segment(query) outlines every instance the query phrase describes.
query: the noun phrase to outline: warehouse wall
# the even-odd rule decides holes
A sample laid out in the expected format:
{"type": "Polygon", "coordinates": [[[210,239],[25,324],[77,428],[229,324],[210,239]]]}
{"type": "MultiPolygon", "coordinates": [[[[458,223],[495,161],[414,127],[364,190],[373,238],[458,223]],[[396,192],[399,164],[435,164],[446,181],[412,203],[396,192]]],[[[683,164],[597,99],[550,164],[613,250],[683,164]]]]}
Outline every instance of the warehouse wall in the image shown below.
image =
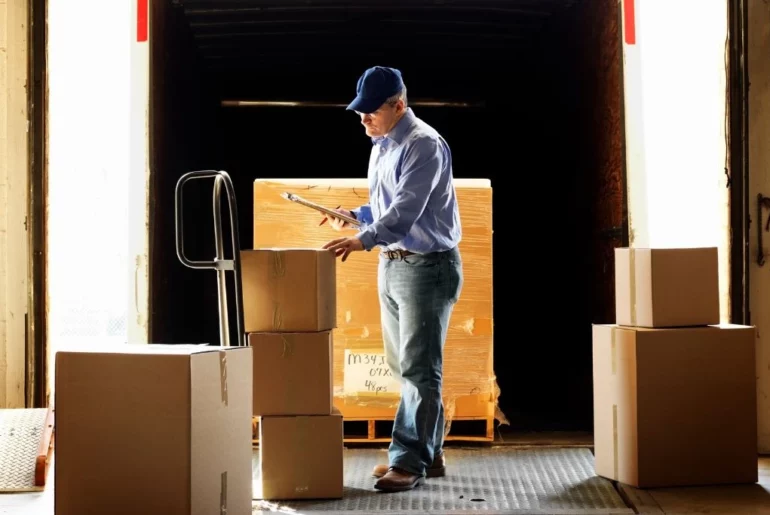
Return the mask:
{"type": "MultiPolygon", "coordinates": [[[[509,69],[457,61],[460,80],[449,81],[403,54],[394,65],[404,70],[413,99],[426,96],[456,100],[485,100],[487,109],[415,108],[416,112],[445,135],[452,145],[457,178],[491,177],[495,194],[495,313],[496,321],[495,370],[502,393],[499,405],[516,428],[589,429],[592,422],[590,321],[608,319],[613,299],[606,296],[613,275],[596,256],[599,251],[595,218],[610,229],[622,223],[620,84],[616,1],[604,0],[599,5],[570,12],[536,42],[528,62],[498,54],[518,76],[515,82],[497,75],[509,69]],[[526,338],[510,338],[506,319],[511,282],[528,307],[516,314],[527,329],[549,327],[535,343],[526,338]],[[534,214],[526,203],[532,191],[540,206],[534,214]],[[610,185],[601,198],[591,193],[606,182],[610,185]],[[607,212],[592,211],[598,200],[607,212]],[[513,254],[505,244],[516,244],[513,254]]],[[[153,36],[164,40],[153,53],[153,213],[152,341],[184,342],[217,341],[216,280],[212,272],[185,269],[174,255],[173,190],[179,175],[191,169],[221,167],[232,173],[239,199],[242,248],[252,248],[252,181],[259,177],[361,177],[371,146],[353,115],[334,109],[222,109],[218,119],[208,110],[218,98],[346,99],[367,62],[352,67],[341,57],[332,76],[340,84],[309,90],[303,82],[291,81],[291,70],[276,70],[250,83],[246,75],[239,87],[223,83],[212,96],[202,77],[187,31],[169,2],[154,3],[153,36]]],[[[211,259],[213,252],[209,182],[186,195],[189,210],[186,250],[191,259],[211,259]]],[[[602,244],[611,249],[618,242],[611,237],[602,244]]]]}
{"type": "Polygon", "coordinates": [[[28,44],[28,3],[24,1],[12,1],[0,0],[0,408],[16,408],[25,406],[26,319],[28,300],[28,236],[26,228],[28,164],[27,98],[28,76],[27,66],[28,44]]]}
{"type": "Polygon", "coordinates": [[[770,53],[770,4],[765,0],[748,0],[748,68],[750,88],[749,93],[749,163],[750,175],[749,214],[752,218],[750,237],[750,288],[751,322],[758,327],[757,355],[759,436],[759,452],[770,453],[770,335],[770,255],[766,259],[767,263],[760,267],[757,262],[758,246],[757,225],[761,223],[763,232],[763,247],[765,254],[770,253],[770,232],[764,231],[764,226],[770,216],[770,210],[764,208],[762,220],[755,219],[757,195],[770,196],[770,124],[770,62],[767,57],[770,53]]]}
{"type": "MultiPolygon", "coordinates": [[[[471,63],[457,60],[453,69],[461,77],[474,77],[470,84],[456,85],[439,74],[426,74],[405,53],[401,64],[413,99],[428,95],[457,100],[481,98],[487,109],[435,109],[415,106],[415,112],[444,134],[452,146],[456,178],[491,178],[494,191],[495,372],[502,392],[499,402],[502,410],[515,428],[591,429],[591,322],[612,318],[612,270],[597,250],[617,247],[620,238],[599,239],[600,230],[622,225],[622,165],[621,78],[616,0],[605,0],[572,10],[553,23],[542,37],[532,42],[529,60],[499,54],[495,60],[504,66],[487,66],[486,75],[466,73],[471,63]],[[526,301],[513,326],[508,319],[511,290],[526,301]],[[515,71],[516,79],[489,76],[496,70],[515,71]],[[540,331],[536,341],[519,336],[522,329],[540,331]],[[601,202],[601,211],[593,212],[595,203],[601,202]],[[528,201],[538,203],[534,212],[528,201]]],[[[237,191],[250,192],[251,182],[258,177],[362,177],[371,147],[354,116],[328,109],[224,109],[222,165],[234,174],[237,191]]],[[[346,99],[365,63],[334,77],[348,77],[348,84],[303,94],[346,99]]],[[[252,200],[247,193],[240,199],[242,246],[250,248],[252,200]]],[[[264,92],[255,86],[246,97],[257,98],[264,92]]],[[[274,73],[264,82],[277,84],[282,74],[274,73]]]]}
{"type": "Polygon", "coordinates": [[[583,175],[591,179],[588,183],[592,225],[586,229],[585,236],[591,239],[592,246],[590,283],[586,284],[586,291],[591,292],[591,323],[613,323],[615,318],[614,248],[628,245],[625,163],[625,138],[623,110],[623,84],[621,30],[619,22],[620,10],[617,0],[599,0],[591,4],[593,12],[589,11],[587,1],[580,4],[583,33],[579,45],[579,60],[587,64],[584,69],[588,71],[583,86],[590,101],[580,103],[586,130],[578,132],[583,138],[580,147],[588,150],[587,168],[583,175]]]}

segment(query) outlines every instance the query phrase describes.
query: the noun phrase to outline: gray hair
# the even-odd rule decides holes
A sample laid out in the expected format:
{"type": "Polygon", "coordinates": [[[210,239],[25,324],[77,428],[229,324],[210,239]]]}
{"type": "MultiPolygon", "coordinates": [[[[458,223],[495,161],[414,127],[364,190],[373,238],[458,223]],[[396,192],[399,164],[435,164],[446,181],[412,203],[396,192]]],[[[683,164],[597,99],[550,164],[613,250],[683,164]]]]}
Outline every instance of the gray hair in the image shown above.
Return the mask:
{"type": "Polygon", "coordinates": [[[386,103],[390,105],[395,105],[399,100],[403,100],[404,104],[404,108],[408,106],[407,99],[407,91],[405,85],[400,92],[394,95],[387,99],[386,103]]]}

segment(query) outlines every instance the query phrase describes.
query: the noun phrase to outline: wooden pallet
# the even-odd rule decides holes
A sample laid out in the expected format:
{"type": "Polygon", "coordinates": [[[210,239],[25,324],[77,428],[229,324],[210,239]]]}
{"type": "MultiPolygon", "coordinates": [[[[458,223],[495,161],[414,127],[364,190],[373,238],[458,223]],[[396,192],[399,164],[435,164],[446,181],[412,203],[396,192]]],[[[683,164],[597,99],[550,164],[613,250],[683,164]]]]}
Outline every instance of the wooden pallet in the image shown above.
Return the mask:
{"type": "MultiPolygon", "coordinates": [[[[348,418],[343,420],[343,441],[347,444],[389,443],[391,439],[391,432],[394,418],[379,418],[375,419],[359,418],[348,418]]],[[[449,433],[445,440],[449,442],[461,442],[490,443],[494,441],[494,418],[469,417],[454,419],[451,424],[449,433]]],[[[252,444],[256,447],[259,443],[259,417],[254,417],[252,421],[252,444]]]]}

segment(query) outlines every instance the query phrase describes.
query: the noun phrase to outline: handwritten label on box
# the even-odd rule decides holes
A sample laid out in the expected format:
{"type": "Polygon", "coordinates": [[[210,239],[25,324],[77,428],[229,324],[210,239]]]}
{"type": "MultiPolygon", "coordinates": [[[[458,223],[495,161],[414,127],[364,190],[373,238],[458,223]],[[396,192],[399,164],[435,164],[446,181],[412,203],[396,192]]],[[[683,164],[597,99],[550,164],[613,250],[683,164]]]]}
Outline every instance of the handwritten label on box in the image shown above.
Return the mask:
{"type": "Polygon", "coordinates": [[[346,349],[344,364],[344,391],[346,395],[369,395],[396,396],[400,395],[400,384],[395,380],[382,352],[361,351],[346,349]]]}

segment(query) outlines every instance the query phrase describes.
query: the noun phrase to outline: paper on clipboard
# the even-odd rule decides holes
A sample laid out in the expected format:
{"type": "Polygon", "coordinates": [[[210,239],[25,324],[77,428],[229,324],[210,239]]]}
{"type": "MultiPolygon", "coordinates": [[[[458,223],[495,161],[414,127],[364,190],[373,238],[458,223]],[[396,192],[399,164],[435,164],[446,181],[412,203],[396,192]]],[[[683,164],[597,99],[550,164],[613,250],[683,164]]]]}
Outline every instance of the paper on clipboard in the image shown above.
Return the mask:
{"type": "Polygon", "coordinates": [[[360,227],[360,222],[354,218],[346,216],[328,208],[304,199],[298,195],[284,191],[281,196],[288,200],[305,206],[330,216],[341,219],[355,226],[360,227]]]}

